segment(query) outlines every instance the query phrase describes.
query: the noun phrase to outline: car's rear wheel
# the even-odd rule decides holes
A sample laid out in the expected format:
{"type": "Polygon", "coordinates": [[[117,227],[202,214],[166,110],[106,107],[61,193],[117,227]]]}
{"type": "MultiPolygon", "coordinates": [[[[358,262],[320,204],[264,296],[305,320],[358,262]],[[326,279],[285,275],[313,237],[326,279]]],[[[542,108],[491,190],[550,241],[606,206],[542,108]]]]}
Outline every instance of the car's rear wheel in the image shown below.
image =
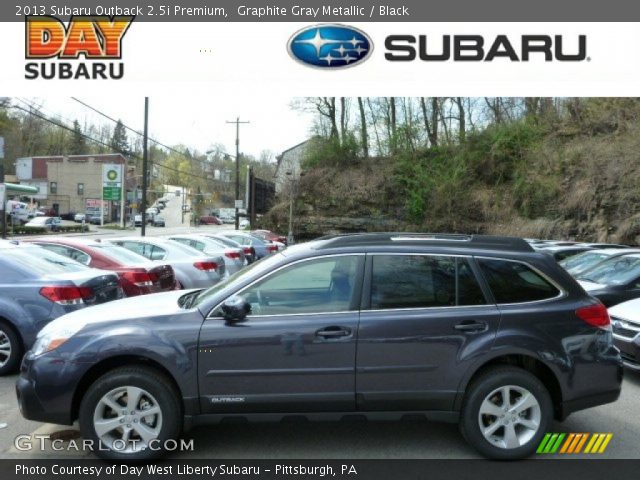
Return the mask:
{"type": "Polygon", "coordinates": [[[169,379],[153,369],[140,367],[123,367],[107,373],[94,382],[88,389],[81,402],[79,414],[79,420],[82,436],[89,441],[94,451],[100,457],[111,460],[145,460],[155,458],[164,452],[167,441],[177,439],[180,434],[182,426],[182,415],[179,397],[169,379]]]}
{"type": "Polygon", "coordinates": [[[20,340],[18,336],[12,328],[4,321],[0,320],[0,376],[12,373],[18,368],[20,360],[22,356],[22,348],[20,340]]]}
{"type": "Polygon", "coordinates": [[[535,451],[552,420],[553,414],[553,406],[549,393],[540,380],[528,371],[514,367],[497,367],[486,371],[470,384],[463,406],[460,427],[465,439],[484,456],[495,459],[518,459],[527,457],[535,451]]]}

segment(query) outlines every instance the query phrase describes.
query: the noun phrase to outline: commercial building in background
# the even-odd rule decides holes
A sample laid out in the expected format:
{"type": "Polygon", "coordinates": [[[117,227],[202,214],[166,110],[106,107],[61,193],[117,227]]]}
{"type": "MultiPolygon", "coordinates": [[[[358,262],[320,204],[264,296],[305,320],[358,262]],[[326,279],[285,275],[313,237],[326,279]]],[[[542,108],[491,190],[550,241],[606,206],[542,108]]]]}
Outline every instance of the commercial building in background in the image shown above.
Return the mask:
{"type": "MultiPolygon", "coordinates": [[[[32,197],[42,207],[52,210],[58,215],[83,212],[99,207],[103,191],[103,164],[123,165],[123,170],[127,169],[127,160],[122,154],[96,154],[94,155],[45,156],[18,158],[16,162],[16,175],[19,183],[37,187],[40,192],[32,197]]],[[[107,220],[116,220],[119,209],[119,201],[109,201],[104,204],[107,220]]],[[[127,189],[129,182],[125,182],[127,189]]]]}
{"type": "Polygon", "coordinates": [[[302,162],[307,151],[314,139],[312,138],[294,146],[284,151],[276,157],[277,161],[277,165],[275,175],[275,190],[276,194],[280,194],[288,186],[292,180],[297,180],[300,175],[302,162]]]}

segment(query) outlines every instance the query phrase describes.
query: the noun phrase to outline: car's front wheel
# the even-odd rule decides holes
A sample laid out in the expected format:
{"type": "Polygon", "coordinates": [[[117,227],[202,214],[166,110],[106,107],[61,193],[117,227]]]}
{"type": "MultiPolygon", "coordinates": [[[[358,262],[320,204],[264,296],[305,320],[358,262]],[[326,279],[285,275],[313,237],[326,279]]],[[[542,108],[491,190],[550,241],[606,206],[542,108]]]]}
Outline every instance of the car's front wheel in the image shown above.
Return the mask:
{"type": "Polygon", "coordinates": [[[123,367],[107,373],[94,382],[88,389],[81,402],[79,414],[80,429],[85,440],[89,440],[93,450],[100,457],[111,460],[145,460],[155,458],[164,452],[168,441],[178,439],[182,426],[182,411],[178,394],[168,378],[153,369],[141,367],[123,367]]]}
{"type": "Polygon", "coordinates": [[[0,376],[12,373],[17,369],[22,356],[22,348],[20,340],[18,336],[12,328],[4,321],[0,320],[0,376]]]}
{"type": "Polygon", "coordinates": [[[551,423],[553,415],[553,406],[549,393],[540,380],[528,371],[514,367],[495,367],[484,372],[470,384],[463,406],[460,427],[465,439],[483,455],[489,458],[506,460],[526,458],[534,452],[551,423]]]}

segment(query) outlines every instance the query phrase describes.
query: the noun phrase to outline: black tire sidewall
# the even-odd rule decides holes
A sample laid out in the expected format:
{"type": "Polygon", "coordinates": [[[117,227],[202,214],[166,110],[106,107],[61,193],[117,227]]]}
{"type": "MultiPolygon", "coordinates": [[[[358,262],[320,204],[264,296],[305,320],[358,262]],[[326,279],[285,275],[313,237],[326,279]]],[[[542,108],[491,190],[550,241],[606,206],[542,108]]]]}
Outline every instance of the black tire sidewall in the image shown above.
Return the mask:
{"type": "Polygon", "coordinates": [[[485,457],[500,460],[513,460],[525,458],[534,453],[544,435],[550,426],[553,418],[553,404],[547,389],[541,381],[528,371],[522,369],[505,367],[488,371],[471,384],[465,399],[461,416],[460,428],[466,440],[485,457]],[[496,389],[507,385],[512,385],[524,388],[535,396],[541,408],[541,419],[540,426],[536,434],[527,444],[515,449],[504,449],[493,445],[487,441],[480,430],[478,415],[480,406],[488,394],[496,389]]]}
{"type": "Polygon", "coordinates": [[[142,461],[154,459],[166,452],[159,448],[167,440],[176,440],[180,435],[182,427],[182,413],[179,399],[170,382],[167,378],[151,369],[139,368],[122,368],[108,373],[99,378],[89,387],[80,404],[79,417],[80,428],[83,438],[91,441],[93,445],[99,447],[93,449],[95,454],[104,459],[120,461],[142,461]],[[100,442],[93,425],[93,418],[95,409],[98,402],[106,393],[116,388],[129,385],[141,388],[149,392],[157,401],[160,407],[162,415],[162,425],[158,440],[157,448],[140,451],[135,454],[128,454],[110,450],[105,446],[100,447],[100,442]]]}
{"type": "Polygon", "coordinates": [[[11,353],[7,361],[4,366],[0,367],[0,376],[7,375],[13,373],[18,369],[22,355],[22,345],[19,337],[13,328],[5,321],[0,321],[0,329],[7,337],[11,346],[11,353]]]}

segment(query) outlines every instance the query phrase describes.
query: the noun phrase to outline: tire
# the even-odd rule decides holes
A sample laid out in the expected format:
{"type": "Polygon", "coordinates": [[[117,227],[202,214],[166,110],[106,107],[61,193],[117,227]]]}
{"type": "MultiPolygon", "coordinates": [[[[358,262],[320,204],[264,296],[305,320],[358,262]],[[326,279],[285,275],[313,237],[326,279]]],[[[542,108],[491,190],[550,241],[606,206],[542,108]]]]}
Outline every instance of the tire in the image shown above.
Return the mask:
{"type": "Polygon", "coordinates": [[[553,406],[549,393],[540,380],[528,371],[515,367],[495,367],[483,373],[471,382],[464,400],[461,414],[460,429],[464,437],[479,453],[488,458],[500,460],[512,460],[525,458],[533,454],[550,425],[553,417],[553,406]],[[505,412],[504,398],[508,398],[508,406],[505,412]]]}
{"type": "Polygon", "coordinates": [[[15,331],[7,322],[0,320],[0,376],[7,375],[13,373],[18,369],[23,353],[22,343],[19,337],[15,331]]]}
{"type": "Polygon", "coordinates": [[[175,390],[169,379],[154,369],[143,367],[122,367],[109,372],[99,378],[89,387],[80,404],[79,417],[80,430],[85,440],[89,440],[94,452],[103,459],[119,461],[143,461],[155,458],[163,454],[165,441],[178,439],[182,429],[182,408],[179,395],[175,390]],[[149,410],[151,415],[130,414],[131,411],[139,412],[149,410]],[[138,400],[129,402],[129,393],[135,394],[138,400]],[[101,422],[105,427],[99,428],[101,422]],[[123,410],[116,411],[117,407],[123,410]]]}

